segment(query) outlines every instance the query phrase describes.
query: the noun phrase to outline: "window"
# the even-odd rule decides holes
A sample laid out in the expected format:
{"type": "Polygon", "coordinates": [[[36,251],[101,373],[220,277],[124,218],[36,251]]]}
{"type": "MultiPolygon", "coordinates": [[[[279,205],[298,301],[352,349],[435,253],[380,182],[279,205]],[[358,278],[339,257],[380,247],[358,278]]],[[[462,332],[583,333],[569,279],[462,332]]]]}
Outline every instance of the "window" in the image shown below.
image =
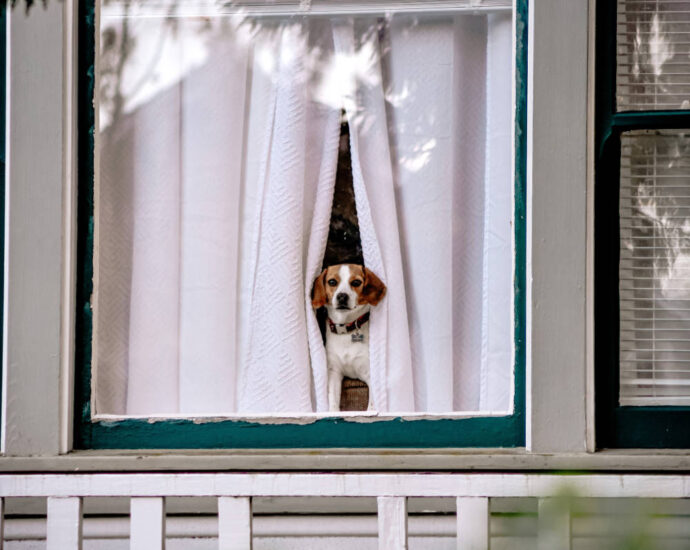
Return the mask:
{"type": "Polygon", "coordinates": [[[597,116],[596,231],[596,280],[597,444],[602,447],[689,447],[690,395],[690,315],[688,218],[690,211],[690,150],[690,64],[687,37],[690,32],[690,2],[674,1],[620,0],[598,8],[597,116]]]}
{"type": "MultiPolygon", "coordinates": [[[[353,16],[314,2],[306,15],[290,18],[291,8],[259,3],[220,10],[205,5],[104,2],[94,22],[95,5],[83,6],[82,107],[96,97],[96,109],[84,109],[81,136],[82,166],[80,184],[81,272],[76,437],[79,447],[236,447],[341,446],[515,446],[524,440],[523,349],[523,138],[511,145],[513,121],[523,136],[524,34],[517,38],[517,113],[512,112],[513,20],[501,2],[445,4],[434,13],[387,13],[385,6],[362,2],[353,16]],[[372,385],[382,422],[364,423],[326,417],[323,397],[325,362],[320,332],[308,303],[308,288],[323,266],[343,113],[349,130],[353,185],[365,264],[384,278],[389,290],[385,305],[372,312],[372,385]],[[446,419],[404,421],[430,412],[446,419]],[[281,422],[261,423],[255,416],[279,416],[281,422]],[[94,36],[100,44],[94,79],[94,36]]],[[[524,24],[524,5],[515,14],[524,24]]]]}

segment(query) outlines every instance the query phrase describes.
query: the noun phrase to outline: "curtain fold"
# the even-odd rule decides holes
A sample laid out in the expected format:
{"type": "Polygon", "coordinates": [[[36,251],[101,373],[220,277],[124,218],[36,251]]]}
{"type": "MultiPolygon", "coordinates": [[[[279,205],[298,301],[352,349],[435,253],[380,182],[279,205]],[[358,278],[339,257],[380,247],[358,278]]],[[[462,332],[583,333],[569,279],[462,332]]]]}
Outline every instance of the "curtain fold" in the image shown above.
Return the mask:
{"type": "Polygon", "coordinates": [[[511,160],[511,62],[509,54],[512,37],[511,18],[501,15],[485,17],[459,16],[443,22],[406,17],[392,18],[387,61],[389,127],[402,251],[415,389],[416,410],[434,412],[510,409],[511,373],[512,221],[511,160]]]}
{"type": "Polygon", "coordinates": [[[311,285],[322,270],[322,265],[328,237],[335,184],[340,136],[340,118],[339,101],[314,107],[320,112],[324,129],[321,143],[314,143],[314,150],[320,151],[321,157],[318,165],[318,172],[314,174],[316,182],[313,200],[314,207],[311,222],[306,259],[304,294],[304,308],[306,312],[306,325],[309,347],[313,387],[313,407],[315,412],[327,412],[329,408],[327,398],[327,360],[320,327],[312,311],[311,298],[311,285]]]}
{"type": "Polygon", "coordinates": [[[353,21],[336,25],[334,29],[336,55],[364,60],[344,88],[344,100],[350,131],[353,182],[365,265],[376,273],[387,286],[386,296],[373,310],[370,320],[370,376],[374,407],[381,412],[411,412],[415,410],[411,359],[404,283],[392,169],[390,159],[389,143],[378,35],[376,20],[361,20],[356,27],[353,21]]]}
{"type": "MultiPolygon", "coordinates": [[[[129,208],[134,229],[131,245],[130,271],[120,275],[130,284],[126,400],[116,408],[131,414],[191,414],[234,409],[235,373],[227,366],[233,364],[236,351],[234,337],[237,280],[238,212],[241,185],[242,127],[233,123],[243,118],[247,51],[231,37],[218,41],[203,65],[123,120],[121,124],[134,144],[131,158],[119,158],[132,166],[132,194],[129,208]],[[229,152],[223,155],[207,154],[221,142],[229,152]],[[224,94],[207,94],[212,89],[222,89],[224,94]]],[[[186,58],[191,55],[181,39],[171,45],[183,66],[186,58]]],[[[178,32],[183,35],[196,32],[187,24],[181,23],[178,32]]]]}
{"type": "Polygon", "coordinates": [[[132,178],[134,182],[132,201],[133,239],[129,329],[128,339],[127,412],[131,414],[169,414],[179,411],[179,354],[180,212],[180,122],[179,116],[180,86],[175,86],[154,99],[134,118],[133,141],[132,178]],[[154,131],[158,139],[145,139],[154,131]]]}
{"type": "Polygon", "coordinates": [[[305,86],[307,79],[305,63],[306,45],[301,25],[295,23],[280,30],[277,77],[274,93],[268,106],[270,133],[269,144],[259,182],[263,188],[257,232],[256,250],[250,254],[256,258],[250,297],[250,321],[246,357],[239,373],[238,408],[246,413],[311,411],[311,376],[306,331],[306,313],[302,299],[305,285],[302,256],[304,238],[302,218],[305,214],[304,191],[301,182],[305,182],[305,161],[307,96],[305,86]]]}
{"type": "Polygon", "coordinates": [[[243,119],[247,81],[247,52],[226,41],[218,43],[209,59],[194,77],[183,81],[181,104],[181,168],[180,223],[179,388],[179,413],[189,414],[236,409],[235,399],[236,375],[227,365],[234,365],[236,354],[236,318],[238,278],[239,214],[242,180],[243,125],[235,122],[243,119]],[[214,156],[207,153],[223,143],[224,154],[214,156]],[[208,90],[222,90],[224,94],[209,94],[208,90]]]}
{"type": "Polygon", "coordinates": [[[486,57],[487,31],[486,18],[479,22],[468,16],[459,16],[454,19],[453,72],[453,93],[458,98],[453,103],[453,204],[453,238],[452,284],[454,377],[453,384],[455,410],[480,410],[479,395],[482,360],[482,327],[481,320],[484,291],[482,254],[485,219],[485,194],[484,190],[485,168],[484,148],[486,141],[486,57]]]}
{"type": "Polygon", "coordinates": [[[505,52],[510,50],[512,42],[512,19],[504,14],[488,15],[487,74],[487,91],[484,202],[483,266],[482,321],[482,355],[479,410],[504,411],[510,409],[513,370],[505,365],[512,365],[512,284],[513,280],[512,249],[512,178],[513,166],[511,151],[512,108],[510,79],[512,75],[512,62],[505,52]]]}
{"type": "Polygon", "coordinates": [[[453,82],[454,26],[452,20],[443,22],[417,21],[409,17],[392,18],[387,59],[390,140],[393,145],[392,161],[396,178],[396,200],[405,270],[406,300],[414,377],[416,410],[433,412],[454,410],[453,395],[454,366],[453,355],[453,270],[454,176],[452,169],[455,152],[453,144],[453,82]]]}

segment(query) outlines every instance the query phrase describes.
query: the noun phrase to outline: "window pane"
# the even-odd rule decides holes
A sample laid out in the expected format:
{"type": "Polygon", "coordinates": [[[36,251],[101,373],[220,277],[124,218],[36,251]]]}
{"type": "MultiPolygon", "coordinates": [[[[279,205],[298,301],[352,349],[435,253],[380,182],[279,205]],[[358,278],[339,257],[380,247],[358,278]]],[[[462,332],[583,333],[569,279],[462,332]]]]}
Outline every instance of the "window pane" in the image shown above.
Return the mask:
{"type": "MultiPolygon", "coordinates": [[[[94,389],[96,413],[146,415],[304,414],[328,412],[327,358],[309,294],[323,267],[324,250],[333,257],[329,234],[358,235],[363,263],[387,285],[386,297],[373,307],[363,335],[354,334],[350,344],[369,346],[372,406],[379,413],[483,411],[508,412],[512,403],[512,15],[510,8],[482,10],[483,3],[471,2],[471,9],[427,14],[318,15],[295,18],[263,17],[260,2],[247,11],[218,11],[207,2],[191,11],[190,3],[110,2],[101,4],[100,23],[96,208],[94,389]],[[343,215],[339,201],[350,197],[355,209],[343,215]]],[[[336,262],[354,262],[355,252],[342,255],[336,262]]]]}
{"type": "Polygon", "coordinates": [[[690,130],[665,130],[661,131],[633,131],[622,134],[620,202],[620,401],[622,405],[690,405],[690,130]]]}
{"type": "Polygon", "coordinates": [[[666,110],[690,108],[690,0],[618,0],[617,39],[617,107],[619,111],[632,110],[666,110]]]}

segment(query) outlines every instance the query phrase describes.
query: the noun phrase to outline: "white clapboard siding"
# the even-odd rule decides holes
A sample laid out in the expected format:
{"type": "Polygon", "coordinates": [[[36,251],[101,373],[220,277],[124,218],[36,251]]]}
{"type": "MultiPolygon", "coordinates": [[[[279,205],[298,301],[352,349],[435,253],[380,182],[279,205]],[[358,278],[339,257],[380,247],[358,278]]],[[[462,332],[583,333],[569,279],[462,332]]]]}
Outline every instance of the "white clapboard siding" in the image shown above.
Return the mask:
{"type": "Polygon", "coordinates": [[[457,550],[489,550],[490,524],[489,499],[486,497],[457,497],[457,550]]]}
{"type": "Polygon", "coordinates": [[[378,497],[378,546],[379,550],[407,550],[407,499],[404,497],[378,497]]]}
{"type": "Polygon", "coordinates": [[[571,522],[569,506],[569,501],[564,499],[550,498],[540,498],[538,505],[538,531],[537,536],[538,546],[538,550],[571,550],[571,522]]]}
{"type": "Polygon", "coordinates": [[[218,500],[218,526],[219,550],[251,550],[252,546],[252,520],[251,499],[248,497],[220,497],[218,500]]]}
{"type": "Polygon", "coordinates": [[[131,499],[130,540],[130,546],[131,550],[164,550],[165,546],[165,502],[163,497],[135,497],[131,499]]]}
{"type": "Polygon", "coordinates": [[[47,526],[46,530],[47,546],[47,550],[81,550],[82,546],[82,500],[78,497],[49,497],[47,501],[47,526]]]}

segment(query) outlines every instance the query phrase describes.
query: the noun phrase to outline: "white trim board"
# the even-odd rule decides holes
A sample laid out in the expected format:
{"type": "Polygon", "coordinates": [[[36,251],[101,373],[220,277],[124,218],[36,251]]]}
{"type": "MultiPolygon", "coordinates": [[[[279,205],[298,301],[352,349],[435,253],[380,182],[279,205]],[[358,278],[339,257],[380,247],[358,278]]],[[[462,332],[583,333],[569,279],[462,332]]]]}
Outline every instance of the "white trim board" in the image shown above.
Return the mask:
{"type": "Polygon", "coordinates": [[[577,452],[586,450],[586,294],[585,278],[586,270],[587,164],[588,0],[529,0],[527,171],[527,404],[526,448],[538,452],[577,452]]]}
{"type": "Polygon", "coordinates": [[[74,82],[76,1],[66,0],[34,8],[27,13],[21,6],[7,11],[7,153],[5,255],[5,310],[3,376],[3,451],[10,455],[55,455],[69,447],[71,385],[68,374],[61,368],[71,369],[73,307],[73,293],[75,169],[75,116],[73,103],[76,96],[74,82]]]}
{"type": "Polygon", "coordinates": [[[498,474],[479,473],[471,474],[366,474],[272,473],[248,474],[216,473],[154,473],[146,474],[131,473],[127,474],[24,474],[0,476],[0,497],[111,497],[115,496],[138,497],[230,496],[287,497],[293,496],[352,497],[527,497],[544,498],[562,494],[565,489],[577,495],[593,498],[690,498],[690,475],[594,474],[575,475],[502,473],[498,474]]]}

